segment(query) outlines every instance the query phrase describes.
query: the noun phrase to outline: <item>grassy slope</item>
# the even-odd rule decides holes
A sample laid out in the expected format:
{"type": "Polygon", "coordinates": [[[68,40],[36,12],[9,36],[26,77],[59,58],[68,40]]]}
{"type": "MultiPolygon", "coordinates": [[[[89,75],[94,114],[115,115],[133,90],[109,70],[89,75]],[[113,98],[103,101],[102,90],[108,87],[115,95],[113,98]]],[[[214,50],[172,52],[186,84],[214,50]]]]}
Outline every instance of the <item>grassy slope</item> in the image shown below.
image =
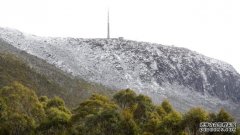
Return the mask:
{"type": "Polygon", "coordinates": [[[7,44],[0,40],[0,88],[14,81],[18,81],[27,86],[35,90],[39,96],[46,95],[50,97],[54,96],[58,96],[64,99],[66,103],[69,107],[74,107],[80,102],[87,98],[93,93],[99,93],[109,95],[113,94],[113,91],[101,85],[87,82],[83,80],[75,78],[68,74],[47,63],[43,60],[37,58],[37,57],[30,55],[11,46],[7,44]]]}

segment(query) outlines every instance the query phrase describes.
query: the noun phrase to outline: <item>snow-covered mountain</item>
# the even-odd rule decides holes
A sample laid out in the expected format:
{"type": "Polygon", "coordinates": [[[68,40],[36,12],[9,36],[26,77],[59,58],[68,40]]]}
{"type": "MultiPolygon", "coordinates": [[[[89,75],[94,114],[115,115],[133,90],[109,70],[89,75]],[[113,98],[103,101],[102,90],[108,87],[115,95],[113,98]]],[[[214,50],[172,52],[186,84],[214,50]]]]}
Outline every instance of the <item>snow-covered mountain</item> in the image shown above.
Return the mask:
{"type": "Polygon", "coordinates": [[[236,115],[240,113],[239,102],[240,104],[240,76],[232,66],[224,62],[207,57],[187,49],[144,42],[139,42],[121,39],[93,39],[71,38],[59,38],[41,37],[25,34],[13,29],[0,28],[0,38],[19,49],[43,59],[65,71],[82,78],[88,81],[100,83],[106,86],[116,89],[130,88],[147,95],[151,96],[156,103],[166,98],[170,100],[176,108],[183,110],[196,106],[203,106],[208,109],[217,111],[221,107],[225,107],[236,115]]]}

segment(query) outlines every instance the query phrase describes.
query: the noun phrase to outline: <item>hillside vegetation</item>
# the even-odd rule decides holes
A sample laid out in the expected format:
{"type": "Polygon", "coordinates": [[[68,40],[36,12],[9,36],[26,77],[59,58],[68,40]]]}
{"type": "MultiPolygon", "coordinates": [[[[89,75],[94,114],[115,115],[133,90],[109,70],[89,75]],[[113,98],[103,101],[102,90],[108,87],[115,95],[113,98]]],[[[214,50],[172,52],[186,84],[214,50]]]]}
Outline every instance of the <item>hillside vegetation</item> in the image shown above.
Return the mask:
{"type": "MultiPolygon", "coordinates": [[[[130,89],[122,90],[114,94],[113,98],[98,94],[94,94],[89,98],[81,102],[75,109],[71,110],[66,107],[64,102],[60,97],[49,98],[45,96],[38,97],[33,90],[32,90],[18,82],[14,82],[0,89],[0,135],[197,135],[204,134],[199,132],[199,122],[231,122],[235,120],[226,111],[222,109],[217,113],[209,113],[203,109],[196,107],[183,114],[175,110],[167,100],[165,100],[159,105],[154,105],[152,101],[148,96],[142,95],[138,95],[130,89]]],[[[227,132],[205,133],[205,135],[240,135],[239,127],[236,132],[227,132]]]]}
{"type": "Polygon", "coordinates": [[[17,81],[30,88],[34,90],[39,96],[44,95],[51,97],[58,96],[64,99],[66,103],[69,107],[73,107],[77,105],[77,103],[89,97],[93,92],[100,93],[110,95],[112,91],[100,85],[92,83],[89,83],[83,80],[72,78],[60,72],[52,70],[47,70],[47,68],[42,67],[42,70],[46,70],[44,74],[41,70],[41,66],[38,71],[32,67],[28,66],[24,61],[12,54],[8,53],[0,53],[0,87],[6,86],[15,81],[17,81]]]}

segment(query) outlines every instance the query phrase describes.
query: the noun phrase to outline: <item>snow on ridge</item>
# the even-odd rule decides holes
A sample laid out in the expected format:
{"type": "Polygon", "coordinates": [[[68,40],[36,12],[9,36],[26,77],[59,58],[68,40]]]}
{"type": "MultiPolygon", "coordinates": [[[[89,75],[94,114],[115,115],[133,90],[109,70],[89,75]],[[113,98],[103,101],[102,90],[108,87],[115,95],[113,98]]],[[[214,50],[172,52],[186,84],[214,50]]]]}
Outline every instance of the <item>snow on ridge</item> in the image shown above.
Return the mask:
{"type": "MultiPolygon", "coordinates": [[[[56,46],[66,46],[70,44],[71,45],[76,45],[80,43],[89,42],[87,41],[95,40],[95,43],[99,43],[106,44],[106,39],[101,38],[97,38],[93,39],[89,38],[84,39],[82,38],[71,38],[51,37],[41,37],[29,34],[23,33],[15,29],[7,28],[2,28],[0,27],[1,38],[2,38],[8,42],[18,46],[22,45],[21,49],[25,50],[29,47],[25,44],[34,44],[34,41],[45,41],[45,43],[50,44],[56,46]],[[34,40],[31,42],[24,42],[27,40],[34,40]]],[[[157,50],[155,49],[160,46],[165,49],[172,50],[168,53],[181,52],[185,51],[188,55],[189,56],[199,60],[203,60],[209,64],[215,64],[213,65],[217,67],[225,70],[234,71],[236,70],[229,64],[225,62],[215,59],[205,56],[196,52],[193,52],[187,49],[180,47],[166,46],[154,43],[146,42],[140,42],[129,40],[124,40],[128,43],[135,45],[137,44],[138,47],[143,47],[149,51],[153,50],[157,50]]],[[[119,42],[116,44],[120,44],[118,39],[110,39],[112,43],[114,43],[119,42]]],[[[110,44],[110,48],[114,46],[114,44],[110,44]]]]}
{"type": "MultiPolygon", "coordinates": [[[[211,108],[217,103],[224,105],[227,101],[218,100],[207,92],[208,81],[207,71],[204,67],[207,65],[211,65],[208,70],[218,73],[222,72],[231,73],[238,75],[231,65],[225,63],[218,60],[212,59],[191,51],[187,49],[167,46],[157,44],[127,40],[113,39],[94,39],[72,38],[58,38],[40,37],[28,34],[24,34],[16,30],[0,28],[0,37],[12,45],[31,54],[43,59],[50,63],[55,65],[61,69],[87,80],[90,81],[104,84],[104,85],[120,89],[127,88],[131,88],[143,93],[150,95],[153,93],[160,97],[172,97],[182,99],[188,97],[182,94],[182,91],[194,92],[197,97],[199,97],[199,101],[195,103],[191,103],[194,105],[201,104],[200,99],[209,98],[204,104],[208,104],[211,108]],[[205,95],[198,94],[193,90],[195,86],[193,86],[187,82],[193,77],[193,72],[198,79],[203,78],[203,87],[205,95]],[[179,82],[175,82],[176,78],[179,78],[179,82]]],[[[194,97],[190,97],[186,103],[194,102],[194,97]]],[[[199,87],[197,83],[195,87],[199,87]]]]}

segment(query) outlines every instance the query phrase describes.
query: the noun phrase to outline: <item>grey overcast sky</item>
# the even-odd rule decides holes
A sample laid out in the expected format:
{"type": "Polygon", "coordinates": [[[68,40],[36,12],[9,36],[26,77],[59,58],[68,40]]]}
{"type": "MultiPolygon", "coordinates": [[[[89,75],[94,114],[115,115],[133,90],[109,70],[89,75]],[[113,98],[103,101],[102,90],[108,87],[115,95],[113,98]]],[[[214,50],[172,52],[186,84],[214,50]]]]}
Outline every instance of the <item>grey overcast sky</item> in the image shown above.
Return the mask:
{"type": "Polygon", "coordinates": [[[151,42],[188,48],[201,53],[207,56],[222,60],[231,64],[240,72],[240,4],[240,0],[0,0],[0,27],[8,27],[17,29],[24,32],[42,36],[74,37],[87,38],[102,38],[107,36],[107,28],[106,24],[107,18],[107,9],[110,8],[111,37],[124,37],[127,39],[151,42]]]}

